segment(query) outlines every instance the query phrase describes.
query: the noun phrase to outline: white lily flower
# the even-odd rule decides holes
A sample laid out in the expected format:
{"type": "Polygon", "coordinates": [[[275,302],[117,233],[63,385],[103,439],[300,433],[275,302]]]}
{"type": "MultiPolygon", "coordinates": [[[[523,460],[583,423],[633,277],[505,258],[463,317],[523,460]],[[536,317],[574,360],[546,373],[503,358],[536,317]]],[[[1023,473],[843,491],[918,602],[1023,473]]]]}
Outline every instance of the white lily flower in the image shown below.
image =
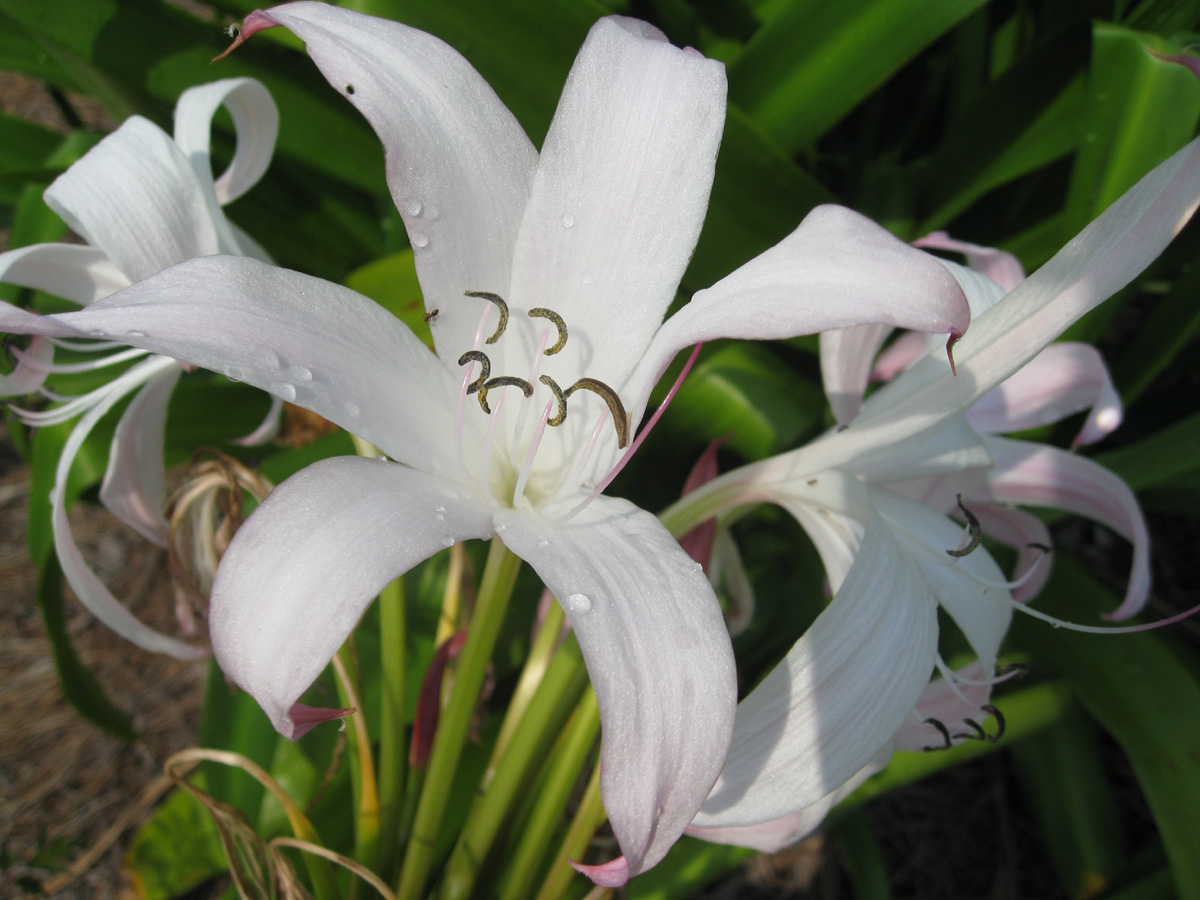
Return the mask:
{"type": "MultiPolygon", "coordinates": [[[[143,117],[132,117],[74,164],[47,189],[44,200],[87,244],[39,244],[0,254],[0,281],[46,291],[85,306],[186,259],[217,254],[248,254],[266,259],[264,251],[225,218],[220,206],[239,197],[257,182],[271,160],[279,116],[264,85],[243,77],[189,89],[177,101],[174,138],[143,117]],[[228,169],[214,181],[209,153],[211,119],[222,104],[231,112],[239,136],[235,155],[228,169]]],[[[137,359],[137,364],[98,389],[44,412],[17,412],[29,425],[49,425],[80,417],[61,454],[51,497],[53,538],[65,577],[82,602],[103,623],[142,648],[184,659],[202,659],[209,651],[159,633],[140,622],[110,592],[82,558],[69,527],[63,489],[77,453],[98,421],[127,395],[137,392],[118,423],[99,497],[107,508],[153,543],[166,547],[169,529],[163,515],[165,484],[163,445],[168,403],[182,370],[177,360],[126,348],[89,362],[61,365],[52,361],[55,341],[81,352],[112,351],[114,343],[62,342],[76,332],[54,328],[31,313],[0,302],[0,328],[36,333],[29,350],[18,353],[17,369],[0,383],[0,395],[15,396],[38,390],[49,373],[99,369],[137,359]]],[[[250,440],[268,438],[279,413],[277,405],[250,440]]]]}
{"type": "Polygon", "coordinates": [[[484,80],[451,47],[415,29],[318,3],[296,3],[249,16],[241,36],[281,24],[300,36],[332,85],[364,113],[384,142],[389,187],[408,229],[438,352],[436,357],[400,322],[369,300],[336,285],[241,258],[193,260],[57,322],[94,337],[109,336],[231,375],[318,412],[376,445],[395,462],[345,458],[316,463],[276,489],[238,532],[221,564],[213,590],[211,628],[216,659],[231,678],[255,696],[281,732],[293,738],[304,729],[293,710],[382,586],[455,541],[497,535],[535,570],[564,606],[582,649],[602,713],[602,793],[623,857],[585,872],[613,886],[658,862],[690,822],[718,775],[728,746],[736,698],[733,657],[716,598],[705,577],[654,516],[625,501],[598,495],[623,459],[652,387],[678,350],[718,336],[775,338],[876,321],[928,331],[962,333],[969,314],[961,292],[942,266],[851,211],[829,206],[814,211],[793,234],[662,321],[695,245],[707,204],[724,117],[726,84],[721,64],[673,47],[646,23],[614,16],[596,23],[576,60],[540,156],[484,80]]]}
{"type": "MultiPolygon", "coordinates": [[[[802,812],[822,809],[890,749],[938,743],[937,731],[919,719],[935,717],[953,733],[972,711],[984,708],[998,648],[1016,603],[995,563],[977,543],[977,524],[965,547],[961,530],[942,514],[958,506],[956,493],[993,503],[1025,502],[1083,511],[1120,530],[1135,543],[1134,571],[1126,600],[1112,617],[1123,617],[1139,610],[1147,589],[1144,527],[1129,488],[1088,460],[1054,449],[986,435],[1094,407],[1081,439],[1089,440],[1115,425],[1121,415],[1106,377],[1078,347],[1046,348],[1069,325],[1133,279],[1162,251],[1200,205],[1200,151],[1195,141],[1158,166],[1027,280],[994,253],[959,245],[1007,285],[948,262],[973,305],[972,327],[955,348],[956,374],[942,353],[924,353],[925,338],[899,343],[891,371],[920,356],[909,368],[862,403],[862,393],[887,327],[873,324],[822,335],[822,366],[832,407],[843,426],[805,447],[722,475],[684,498],[662,517],[679,534],[711,516],[753,502],[772,502],[786,507],[809,533],[827,569],[834,599],[776,669],[739,705],[727,765],[692,827],[698,835],[770,848],[820,819],[802,812]],[[980,659],[976,669],[954,674],[937,658],[935,610],[939,602],[963,631],[980,659]],[[946,680],[928,685],[935,665],[946,680]],[[908,490],[937,508],[895,492],[908,490]]],[[[986,513],[971,505],[979,521],[1013,544],[1046,541],[1028,515],[996,506],[986,513]]]]}

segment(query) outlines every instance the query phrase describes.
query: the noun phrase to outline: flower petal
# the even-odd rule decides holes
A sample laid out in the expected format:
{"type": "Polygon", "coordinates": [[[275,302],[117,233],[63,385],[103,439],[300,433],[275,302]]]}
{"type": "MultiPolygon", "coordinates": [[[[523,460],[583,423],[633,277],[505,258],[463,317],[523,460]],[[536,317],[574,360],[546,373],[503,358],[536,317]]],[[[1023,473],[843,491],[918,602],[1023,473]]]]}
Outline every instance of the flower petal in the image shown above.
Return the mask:
{"type": "Polygon", "coordinates": [[[1013,290],[1026,276],[1018,259],[1013,255],[1004,251],[954,239],[943,231],[929,234],[912,242],[914,247],[946,250],[964,254],[970,268],[986,276],[995,282],[1007,292],[1013,290]]]}
{"type": "Polygon", "coordinates": [[[383,586],[431,554],[461,539],[488,537],[492,532],[491,511],[483,498],[443,479],[383,460],[342,457],[324,460],[306,468],[273,491],[236,534],[222,560],[212,589],[210,627],[214,654],[224,673],[256,699],[279,732],[292,739],[299,724],[290,717],[292,706],[318,676],[383,586]]]}
{"type": "Polygon", "coordinates": [[[215,199],[222,205],[232,202],[256,184],[268,167],[273,154],[279,126],[278,110],[266,86],[252,78],[230,78],[190,88],[180,95],[175,111],[174,140],[188,159],[201,182],[212,185],[215,199]],[[210,154],[210,135],[212,119],[222,105],[233,118],[237,141],[234,156],[228,167],[214,182],[210,154]]]}
{"type": "Polygon", "coordinates": [[[1072,446],[1078,446],[1099,440],[1116,428],[1122,420],[1122,405],[1100,353],[1091,345],[1071,342],[1051,344],[1025,366],[977,401],[968,412],[968,419],[975,428],[988,433],[1010,433],[1053,423],[1082,410],[1091,409],[1090,415],[1072,446]]]}
{"type": "Polygon", "coordinates": [[[407,228],[427,309],[440,309],[432,333],[444,363],[453,369],[460,354],[471,347],[482,307],[462,298],[465,290],[491,291],[503,295],[509,286],[513,249],[538,155],[518,123],[479,74],[458,52],[433,36],[404,25],[316,2],[299,2],[251,15],[287,27],[306,43],[308,52],[333,87],[349,99],[368,120],[384,144],[389,188],[407,228]]]}
{"type": "Polygon", "coordinates": [[[717,600],[699,565],[690,560],[655,517],[623,500],[600,496],[570,521],[556,522],[532,515],[503,511],[497,514],[497,527],[508,547],[530,563],[563,605],[579,641],[598,700],[602,726],[601,767],[604,804],[628,868],[618,872],[605,869],[608,884],[637,874],[658,862],[686,828],[717,777],[727,749],[736,700],[736,679],[732,650],[717,600]]]}
{"type": "Polygon", "coordinates": [[[148,651],[166,654],[182,660],[195,660],[208,656],[208,651],[165,636],[140,622],[112,595],[82,558],[70,528],[65,503],[64,491],[72,464],[81,446],[98,421],[122,398],[141,385],[178,368],[173,360],[151,357],[131,368],[108,385],[104,397],[82,416],[66,442],[56,468],[55,485],[51,493],[52,513],[51,523],[55,549],[66,579],[84,606],[104,624],[127,640],[148,651]]]}
{"type": "Polygon", "coordinates": [[[246,258],[214,257],[188,261],[78,312],[45,317],[84,330],[87,336],[113,339],[223,373],[309,409],[373,443],[395,459],[435,473],[451,468],[454,400],[457,387],[427,349],[402,323],[374,302],[338,285],[246,258]]]}
{"type": "Polygon", "coordinates": [[[836,422],[840,425],[849,423],[858,414],[873,366],[875,357],[884,341],[893,329],[889,324],[868,323],[822,332],[819,337],[821,373],[824,389],[836,422]]]}
{"type": "Polygon", "coordinates": [[[1200,142],[1193,141],[1144,177],[1055,256],[996,305],[975,318],[968,333],[956,346],[957,377],[951,374],[947,360],[930,355],[870,397],[852,428],[809,447],[805,454],[815,457],[808,465],[819,466],[871,448],[887,446],[967,407],[1021,368],[1076,320],[1131,281],[1160,254],[1200,205],[1200,142]]]}
{"type": "MultiPolygon", "coordinates": [[[[1024,603],[1037,596],[1048,581],[1051,571],[1051,559],[1047,558],[1051,552],[1052,542],[1048,527],[1037,516],[1022,510],[1008,507],[981,504],[971,507],[987,536],[1017,550],[1017,559],[1012,578],[1019,584],[1012,589],[1013,600],[1024,603]],[[1037,565],[1037,571],[1030,573],[1037,565]]],[[[969,496],[968,501],[976,498],[969,496]]]]}
{"type": "MultiPolygon", "coordinates": [[[[897,750],[915,752],[943,748],[946,740],[943,732],[927,721],[934,718],[953,733],[963,729],[970,729],[965,720],[969,718],[977,722],[981,720],[981,708],[990,699],[990,686],[960,682],[954,687],[943,677],[930,683],[923,693],[912,715],[896,735],[895,744],[897,750]]],[[[990,677],[991,672],[975,661],[955,673],[973,681],[982,681],[990,677]]]]}
{"type": "Polygon", "coordinates": [[[11,373],[7,375],[0,375],[0,397],[18,397],[35,392],[43,385],[50,371],[54,356],[54,345],[41,335],[35,335],[30,342],[24,359],[19,361],[11,373]]]}
{"type": "Polygon", "coordinates": [[[576,377],[588,376],[618,386],[643,354],[675,294],[703,224],[725,117],[726,83],[723,64],[672,46],[658,30],[633,19],[613,17],[597,20],[576,58],[545,142],[516,246],[510,302],[520,309],[549,305],[567,321],[571,335],[558,360],[576,377]]]}
{"type": "Polygon", "coordinates": [[[43,291],[79,304],[85,305],[128,286],[130,282],[102,251],[94,247],[72,244],[49,243],[23,247],[0,255],[0,281],[43,291]]]}
{"type": "Polygon", "coordinates": [[[739,706],[726,769],[693,824],[705,828],[743,827],[775,820],[816,803],[850,779],[887,746],[916,703],[933,670],[937,638],[936,605],[920,569],[878,513],[871,512],[861,550],[835,598],[783,660],[739,706]]]}
{"type": "Polygon", "coordinates": [[[710,288],[696,294],[688,304],[662,326],[623,392],[628,408],[641,410],[649,391],[678,350],[695,343],[721,337],[752,339],[778,339],[868,323],[881,323],[928,332],[962,334],[969,321],[968,306],[959,285],[940,261],[903,243],[874,222],[844,207],[824,205],[813,210],[793,233],[710,288]]]}
{"type": "Polygon", "coordinates": [[[271,403],[263,420],[250,434],[229,441],[237,446],[258,446],[266,443],[275,437],[281,427],[283,416],[284,401],[278,396],[272,396],[271,403]]]}
{"type": "Polygon", "coordinates": [[[1145,605],[1150,589],[1149,537],[1145,521],[1136,498],[1129,486],[1116,475],[1090,459],[1044,445],[990,437],[986,444],[995,461],[995,468],[988,473],[987,488],[993,502],[1032,505],[1061,509],[1088,516],[1112,528],[1133,544],[1133,558],[1128,589],[1121,605],[1105,619],[1122,620],[1135,614],[1145,605]]]}
{"type": "Polygon", "coordinates": [[[168,403],[183,369],[175,365],[157,374],[144,385],[121,417],[111,444],[109,462],[100,490],[100,501],[120,519],[160,547],[167,547],[169,527],[163,515],[166,492],[163,454],[168,403]]]}
{"type": "Polygon", "coordinates": [[[46,203],[77,233],[103,252],[130,281],[136,282],[185,259],[215,254],[221,249],[205,191],[180,149],[168,135],[150,121],[134,115],[62,174],[45,192],[46,203]]]}

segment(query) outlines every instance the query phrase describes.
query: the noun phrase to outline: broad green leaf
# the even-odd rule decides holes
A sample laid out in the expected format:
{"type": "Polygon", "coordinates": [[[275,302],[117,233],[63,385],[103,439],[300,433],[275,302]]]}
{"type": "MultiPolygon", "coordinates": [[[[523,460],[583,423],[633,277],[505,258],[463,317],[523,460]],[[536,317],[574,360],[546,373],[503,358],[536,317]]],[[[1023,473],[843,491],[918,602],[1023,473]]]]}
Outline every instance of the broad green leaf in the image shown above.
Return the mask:
{"type": "Polygon", "coordinates": [[[35,168],[47,158],[62,141],[62,136],[46,128],[8,113],[0,112],[0,172],[35,168]]]}
{"type": "MultiPolygon", "coordinates": [[[[214,876],[226,870],[227,864],[217,830],[209,812],[186,790],[174,790],[155,811],[153,815],[136,833],[124,858],[124,873],[130,878],[134,895],[141,900],[171,900],[187,893],[214,876]]],[[[194,777],[204,789],[201,776],[194,777]]]]}
{"type": "Polygon", "coordinates": [[[1130,28],[1148,31],[1168,36],[1175,32],[1195,29],[1200,22],[1200,12],[1192,0],[1141,0],[1141,2],[1129,4],[1128,16],[1123,23],[1130,28]]]}
{"type": "Polygon", "coordinates": [[[881,854],[879,844],[863,811],[856,810],[836,820],[829,830],[846,858],[846,870],[850,879],[855,900],[889,900],[892,895],[888,873],[881,854]]]}
{"type": "Polygon", "coordinates": [[[432,310],[427,322],[422,290],[417,279],[412,249],[408,249],[371,262],[357,269],[348,276],[345,285],[374,300],[397,316],[428,346],[432,346],[431,322],[437,322],[432,310]]]}
{"type": "Polygon", "coordinates": [[[1129,446],[1097,456],[1096,461],[1117,474],[1136,491],[1140,492],[1150,488],[1168,486],[1180,479],[1200,473],[1200,414],[1195,414],[1177,422],[1153,435],[1129,446]]]}
{"type": "Polygon", "coordinates": [[[905,63],[972,12],[984,5],[982,0],[950,0],[933,4],[920,0],[844,0],[835,4],[822,0],[793,0],[776,18],[759,30],[730,69],[730,98],[788,154],[797,152],[820,136],[905,63]]]}
{"type": "Polygon", "coordinates": [[[1200,305],[1195,301],[1200,294],[1200,269],[1192,269],[1172,283],[1167,294],[1159,299],[1146,321],[1125,347],[1113,372],[1114,380],[1127,406],[1145,391],[1153,381],[1178,361],[1200,328],[1200,305]]]}
{"type": "Polygon", "coordinates": [[[1121,826],[1120,813],[1098,749],[1095,725],[1074,708],[1070,713],[1046,729],[1012,745],[1012,754],[1025,797],[1040,826],[1042,842],[1054,863],[1068,895],[1074,897],[1092,896],[1111,884],[1121,858],[1121,826]]]}
{"type": "MultiPolygon", "coordinates": [[[[1059,672],[1091,715],[1109,732],[1125,752],[1153,814],[1167,854],[1179,897],[1185,900],[1200,898],[1200,856],[1196,852],[1196,835],[1200,833],[1200,685],[1195,672],[1176,655],[1167,636],[1153,632],[1122,635],[1085,635],[1019,616],[1014,624],[1014,638],[1033,651],[1036,666],[1059,672]]],[[[1048,612],[1075,621],[1092,622],[1098,612],[1115,608],[1117,599],[1072,561],[1058,557],[1051,580],[1037,604],[1048,612]]]]}

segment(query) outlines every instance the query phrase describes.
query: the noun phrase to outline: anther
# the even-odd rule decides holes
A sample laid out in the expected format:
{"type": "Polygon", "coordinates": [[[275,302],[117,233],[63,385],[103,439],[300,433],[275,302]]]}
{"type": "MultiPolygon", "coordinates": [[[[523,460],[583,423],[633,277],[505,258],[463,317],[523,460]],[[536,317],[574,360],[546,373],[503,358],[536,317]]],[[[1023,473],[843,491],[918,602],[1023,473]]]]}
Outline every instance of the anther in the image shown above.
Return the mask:
{"type": "Polygon", "coordinates": [[[565,420],[567,412],[566,399],[564,393],[557,383],[548,375],[541,375],[539,381],[545,385],[551,390],[558,402],[558,410],[556,414],[553,418],[547,420],[547,424],[551,426],[557,426],[562,424],[565,420]]]}
{"type": "Polygon", "coordinates": [[[569,398],[576,390],[585,389],[597,394],[604,399],[608,406],[614,422],[618,438],[618,448],[623,449],[627,446],[629,437],[629,421],[621,400],[615,391],[607,385],[595,379],[585,377],[578,380],[570,388],[563,392],[564,398],[569,398]]]}
{"type": "Polygon", "coordinates": [[[490,374],[491,369],[489,357],[481,351],[471,350],[462,354],[457,362],[461,367],[473,361],[480,364],[481,370],[479,377],[467,387],[466,393],[471,394],[482,389],[490,374]]]}
{"type": "Polygon", "coordinates": [[[953,735],[954,738],[968,740],[989,741],[990,737],[980,724],[974,720],[969,718],[963,718],[963,723],[972,728],[974,733],[969,733],[961,732],[953,735]]]}
{"type": "Polygon", "coordinates": [[[998,675],[1012,677],[1022,677],[1028,673],[1029,669],[1025,664],[1019,663],[1009,663],[999,667],[998,671],[998,675]]]}
{"type": "Polygon", "coordinates": [[[527,315],[531,317],[539,317],[548,319],[555,325],[558,331],[558,338],[555,344],[545,350],[544,355],[553,355],[562,350],[568,340],[568,330],[565,322],[559,314],[547,308],[536,308],[528,310],[527,315]]]}
{"type": "Polygon", "coordinates": [[[1046,544],[1037,542],[1031,542],[1024,545],[1029,549],[1035,549],[1040,551],[1043,553],[1048,554],[1052,552],[1052,547],[1046,544]]]}
{"type": "Polygon", "coordinates": [[[928,718],[923,722],[934,727],[941,733],[945,743],[941,746],[926,746],[923,748],[924,752],[931,752],[952,749],[953,743],[949,731],[945,724],[939,720],[934,718],[928,718]]]}
{"type": "Polygon", "coordinates": [[[495,333],[490,337],[486,339],[486,343],[490,345],[495,343],[503,334],[507,325],[509,314],[508,307],[505,301],[495,293],[478,291],[464,291],[465,296],[482,298],[495,304],[499,311],[499,321],[495,333]]]}
{"type": "Polygon", "coordinates": [[[952,557],[959,558],[967,556],[980,545],[982,537],[982,529],[978,518],[963,504],[961,492],[956,497],[958,507],[966,520],[970,538],[966,546],[960,550],[947,550],[946,553],[952,557]]]}
{"type": "Polygon", "coordinates": [[[526,398],[532,397],[533,387],[528,381],[514,376],[499,376],[489,380],[478,388],[478,396],[480,405],[484,412],[490,415],[491,411],[486,400],[487,393],[492,389],[505,386],[519,387],[526,398]]]}

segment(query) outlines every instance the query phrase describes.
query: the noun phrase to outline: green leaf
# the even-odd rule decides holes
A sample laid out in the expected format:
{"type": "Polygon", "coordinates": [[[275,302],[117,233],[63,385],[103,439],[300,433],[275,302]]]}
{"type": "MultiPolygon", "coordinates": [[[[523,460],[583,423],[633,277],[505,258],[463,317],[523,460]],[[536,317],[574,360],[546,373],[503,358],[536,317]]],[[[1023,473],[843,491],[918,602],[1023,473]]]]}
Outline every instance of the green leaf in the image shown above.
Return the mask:
{"type": "MultiPolygon", "coordinates": [[[[1120,635],[1082,634],[1018,616],[1013,634],[1023,647],[1031,647],[1037,667],[1058,670],[1091,715],[1112,735],[1128,757],[1147,800],[1166,849],[1178,896],[1184,900],[1200,899],[1200,856],[1196,852],[1196,835],[1200,833],[1200,685],[1194,672],[1178,658],[1165,636],[1154,632],[1120,635]]],[[[1038,605],[1055,616],[1086,622],[1099,611],[1115,608],[1117,599],[1071,560],[1057,558],[1052,578],[1038,605]]]]}
{"type": "Polygon", "coordinates": [[[1156,378],[1163,374],[1188,346],[1200,328],[1200,305],[1195,301],[1200,294],[1200,269],[1192,269],[1173,282],[1166,295],[1157,302],[1146,321],[1128,343],[1113,371],[1113,378],[1127,407],[1142,394],[1156,378]]]}
{"type": "Polygon", "coordinates": [[[792,154],[808,145],[843,117],[894,72],[965,17],[982,6],[984,0],[946,0],[932,5],[924,0],[844,0],[835,4],[822,0],[794,0],[769,23],[759,30],[730,69],[730,100],[746,112],[785,152],[792,154]]]}
{"type": "Polygon", "coordinates": [[[50,642],[61,688],[65,697],[77,711],[106,732],[123,741],[132,742],[137,736],[129,717],[113,704],[95,678],[78,657],[70,640],[66,622],[62,572],[56,557],[51,555],[42,565],[38,586],[38,598],[47,635],[50,642]]]}
{"type": "Polygon", "coordinates": [[[1140,492],[1150,488],[1168,486],[1177,480],[1200,472],[1200,414],[1194,414],[1130,446],[1099,455],[1095,460],[1121,477],[1134,490],[1140,492]]]}
{"type": "Polygon", "coordinates": [[[217,830],[208,811],[187,791],[175,789],[156,810],[154,814],[136,833],[124,858],[124,870],[131,880],[134,893],[141,900],[172,900],[199,886],[228,867],[217,830]]]}

